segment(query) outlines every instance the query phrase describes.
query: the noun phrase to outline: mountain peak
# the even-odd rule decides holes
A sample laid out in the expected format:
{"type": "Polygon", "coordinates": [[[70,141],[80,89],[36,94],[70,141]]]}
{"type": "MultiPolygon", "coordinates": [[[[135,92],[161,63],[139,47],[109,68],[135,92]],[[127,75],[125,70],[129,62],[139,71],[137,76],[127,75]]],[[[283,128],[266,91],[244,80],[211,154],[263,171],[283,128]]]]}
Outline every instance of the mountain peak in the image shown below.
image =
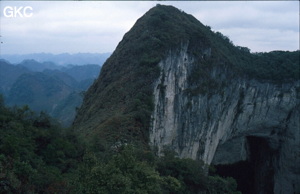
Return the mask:
{"type": "MultiPolygon", "coordinates": [[[[237,47],[225,36],[218,32],[211,32],[210,27],[205,26],[194,17],[172,6],[156,5],[138,19],[133,27],[126,33],[114,52],[106,61],[103,66],[99,77],[86,93],[83,105],[79,110],[74,123],[75,129],[92,138],[98,137],[109,145],[115,142],[127,142],[134,141],[141,142],[147,145],[149,138],[148,132],[150,127],[151,115],[154,109],[153,93],[159,78],[164,79],[163,71],[159,64],[168,58],[172,52],[174,57],[185,49],[185,54],[191,59],[189,70],[186,74],[188,83],[191,87],[184,91],[191,93],[203,93],[214,90],[221,90],[226,84],[216,79],[216,75],[210,75],[214,68],[223,68],[218,74],[225,81],[235,76],[251,76],[255,78],[272,79],[272,75],[282,75],[272,70],[272,65],[278,69],[282,68],[286,72],[285,77],[280,76],[275,79],[281,80],[295,76],[289,76],[296,74],[298,69],[293,67],[288,69],[296,72],[287,72],[285,66],[275,63],[265,68],[260,65],[263,59],[251,54],[249,49],[242,47],[237,47]]],[[[298,53],[287,53],[281,57],[289,55],[294,56],[298,53]]],[[[181,67],[187,59],[183,57],[181,67]]],[[[298,62],[291,64],[296,66],[298,62]]]]}
{"type": "Polygon", "coordinates": [[[154,83],[160,74],[160,68],[157,64],[165,58],[170,50],[180,48],[182,44],[188,44],[190,49],[195,51],[194,45],[198,45],[197,48],[208,47],[209,43],[206,33],[210,31],[192,16],[187,14],[172,6],[157,5],[146,13],[136,21],[135,25],[126,33],[114,52],[103,65],[99,79],[90,87],[85,96],[85,100],[74,122],[74,126],[80,131],[84,128],[85,132],[94,136],[102,137],[104,141],[116,142],[117,141],[141,141],[147,145],[149,123],[151,114],[153,110],[153,101],[152,96],[154,83]],[[115,123],[115,130],[110,129],[110,123],[115,123]],[[120,131],[120,135],[115,135],[116,131],[120,131]]]}
{"type": "Polygon", "coordinates": [[[191,42],[189,43],[197,42],[197,40],[201,40],[207,44],[208,39],[207,34],[209,33],[209,29],[202,24],[195,18],[191,15],[189,15],[172,6],[167,6],[158,4],[143,15],[136,23],[128,33],[126,33],[123,39],[120,44],[124,43],[128,45],[128,40],[132,41],[132,44],[136,44],[142,42],[144,43],[137,46],[136,49],[137,51],[144,52],[144,50],[140,50],[140,47],[145,47],[153,50],[160,54],[162,50],[164,51],[176,47],[182,43],[191,42]]]}

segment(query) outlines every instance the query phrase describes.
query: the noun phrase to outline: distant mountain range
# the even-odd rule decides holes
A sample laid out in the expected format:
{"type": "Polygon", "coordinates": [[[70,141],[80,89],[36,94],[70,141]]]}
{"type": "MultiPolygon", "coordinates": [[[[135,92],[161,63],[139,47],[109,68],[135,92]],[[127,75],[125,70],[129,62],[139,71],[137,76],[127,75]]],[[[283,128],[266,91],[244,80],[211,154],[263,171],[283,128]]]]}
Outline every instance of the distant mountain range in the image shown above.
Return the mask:
{"type": "Polygon", "coordinates": [[[38,112],[40,111],[44,111],[56,118],[63,124],[67,126],[72,122],[75,115],[75,109],[81,105],[83,95],[82,95],[98,76],[101,68],[102,67],[96,64],[60,66],[52,62],[39,62],[31,59],[29,60],[25,60],[18,64],[14,65],[5,60],[0,60],[0,92],[3,96],[7,105],[11,106],[18,105],[18,106],[27,105],[33,110],[38,112]]]}
{"type": "Polygon", "coordinates": [[[27,59],[32,59],[40,63],[47,62],[51,61],[52,62],[58,65],[63,65],[63,66],[71,64],[78,65],[93,64],[102,65],[111,54],[112,53],[81,53],[73,54],[65,53],[54,55],[56,54],[44,53],[36,53],[34,54],[27,54],[21,55],[17,54],[7,55],[2,55],[1,54],[0,59],[4,59],[8,61],[13,64],[17,64],[27,59]]]}

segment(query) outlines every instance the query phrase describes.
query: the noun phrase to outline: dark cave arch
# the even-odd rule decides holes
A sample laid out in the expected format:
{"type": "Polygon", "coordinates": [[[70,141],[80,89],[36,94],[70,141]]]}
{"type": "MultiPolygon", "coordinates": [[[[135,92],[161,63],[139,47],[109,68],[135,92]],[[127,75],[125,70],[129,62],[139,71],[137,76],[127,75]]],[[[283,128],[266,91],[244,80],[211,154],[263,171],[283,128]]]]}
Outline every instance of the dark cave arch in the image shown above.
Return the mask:
{"type": "Polygon", "coordinates": [[[215,165],[216,170],[218,174],[224,177],[231,177],[235,178],[238,184],[238,190],[245,194],[270,194],[274,193],[274,170],[277,164],[277,150],[270,146],[269,139],[264,137],[250,136],[246,137],[247,142],[248,156],[247,160],[243,161],[239,161],[235,163],[231,164],[215,165]]]}

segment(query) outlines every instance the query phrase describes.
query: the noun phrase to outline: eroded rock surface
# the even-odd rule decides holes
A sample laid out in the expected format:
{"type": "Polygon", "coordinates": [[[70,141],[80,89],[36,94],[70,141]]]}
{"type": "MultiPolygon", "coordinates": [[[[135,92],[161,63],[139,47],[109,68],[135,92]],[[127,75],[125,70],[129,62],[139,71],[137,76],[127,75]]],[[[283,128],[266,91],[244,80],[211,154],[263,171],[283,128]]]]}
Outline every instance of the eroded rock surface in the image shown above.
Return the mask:
{"type": "MultiPolygon", "coordinates": [[[[300,167],[300,157],[299,90],[300,82],[278,84],[233,76],[226,66],[219,65],[211,68],[198,86],[191,84],[190,77],[197,67],[195,60],[187,51],[188,44],[184,44],[180,49],[169,53],[168,57],[159,63],[161,70],[161,74],[154,87],[155,107],[152,117],[152,124],[150,132],[150,144],[158,148],[160,154],[165,146],[175,150],[179,156],[202,160],[208,164],[232,164],[242,161],[256,161],[255,174],[256,178],[255,191],[259,193],[267,193],[271,188],[264,188],[264,181],[272,179],[269,184],[275,193],[292,193],[300,191],[299,185],[300,167]]],[[[204,48],[202,54],[209,57],[210,48],[204,48]]]]}

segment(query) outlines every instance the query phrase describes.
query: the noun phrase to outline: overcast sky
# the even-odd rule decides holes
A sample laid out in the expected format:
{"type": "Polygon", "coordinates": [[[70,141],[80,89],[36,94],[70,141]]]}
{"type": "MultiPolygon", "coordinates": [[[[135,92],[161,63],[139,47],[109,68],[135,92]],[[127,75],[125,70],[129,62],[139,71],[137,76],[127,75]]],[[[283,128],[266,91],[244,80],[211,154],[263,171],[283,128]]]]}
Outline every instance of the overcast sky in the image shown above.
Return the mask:
{"type": "Polygon", "coordinates": [[[108,2],[102,1],[54,1],[50,2],[44,1],[0,1],[1,9],[0,32],[1,43],[0,54],[21,54],[38,53],[43,52],[56,54],[61,53],[97,53],[112,52],[125,34],[143,14],[158,3],[163,4],[172,5],[194,16],[205,25],[211,26],[212,30],[219,31],[230,38],[235,45],[244,46],[250,48],[252,52],[263,52],[275,50],[299,50],[299,1],[236,1],[232,2],[218,1],[214,2],[208,1],[190,1],[174,2],[170,1],[162,2],[151,1],[141,2],[137,1],[123,2],[112,1],[108,2]],[[4,16],[4,10],[6,6],[17,7],[24,6],[32,6],[32,17],[24,17],[8,18],[4,16]]]}

